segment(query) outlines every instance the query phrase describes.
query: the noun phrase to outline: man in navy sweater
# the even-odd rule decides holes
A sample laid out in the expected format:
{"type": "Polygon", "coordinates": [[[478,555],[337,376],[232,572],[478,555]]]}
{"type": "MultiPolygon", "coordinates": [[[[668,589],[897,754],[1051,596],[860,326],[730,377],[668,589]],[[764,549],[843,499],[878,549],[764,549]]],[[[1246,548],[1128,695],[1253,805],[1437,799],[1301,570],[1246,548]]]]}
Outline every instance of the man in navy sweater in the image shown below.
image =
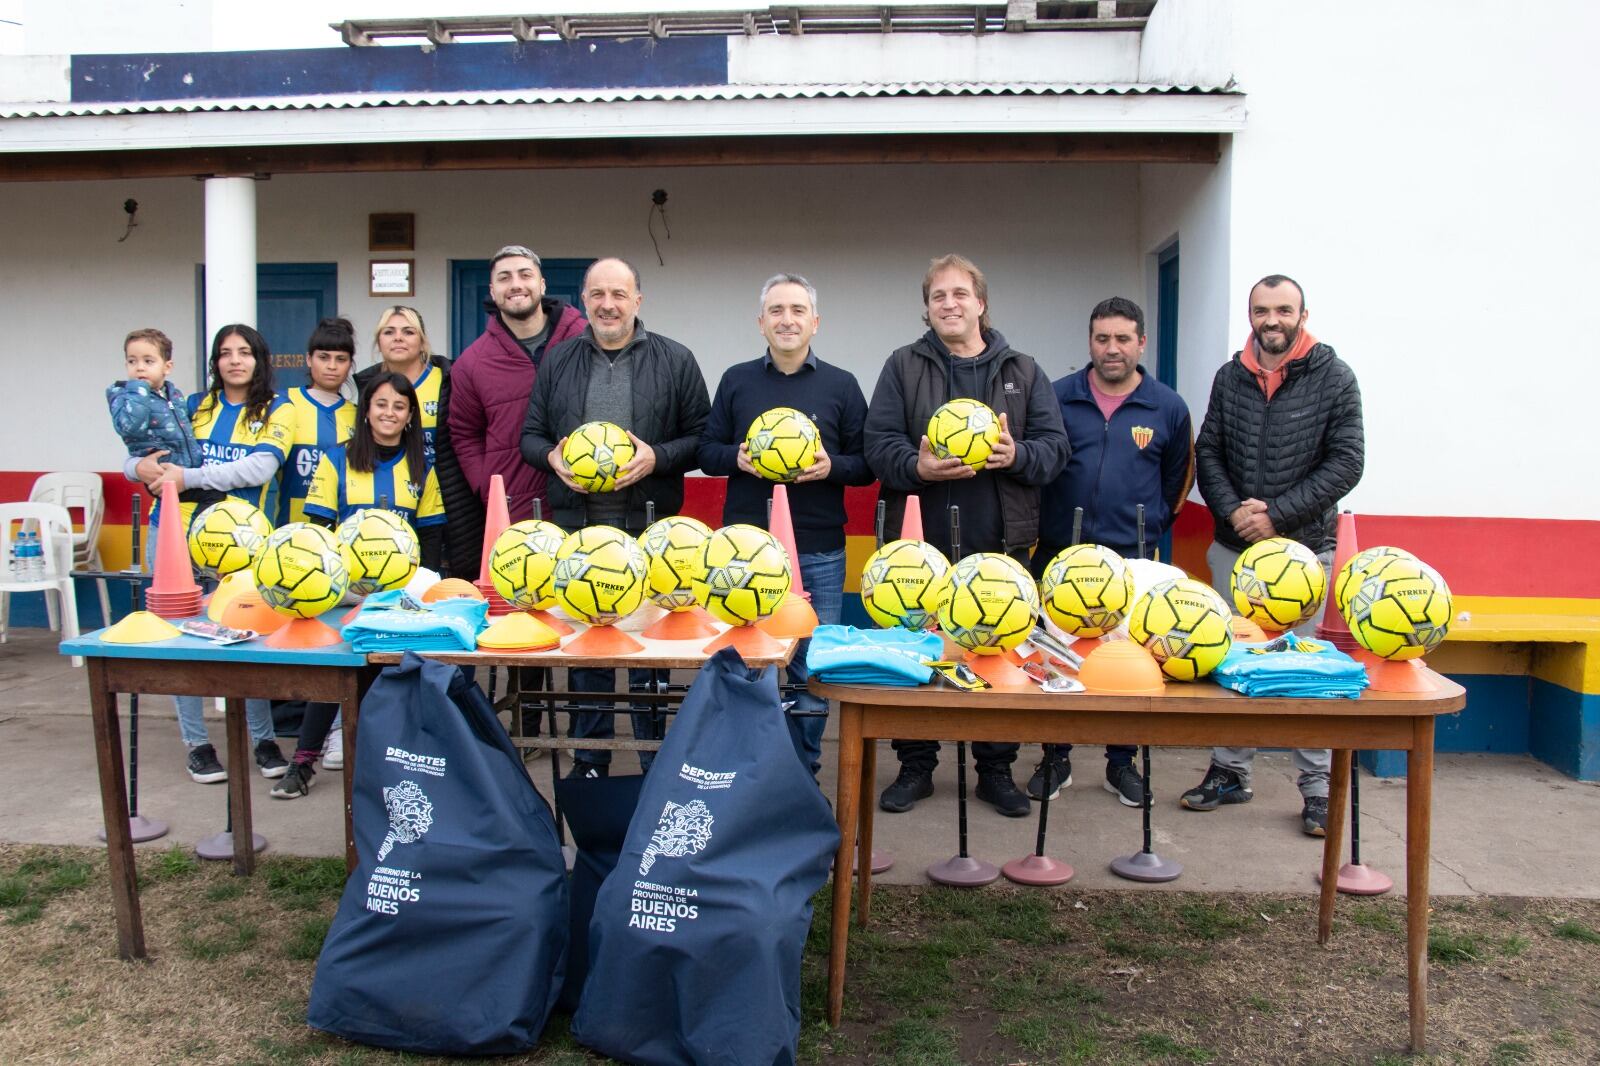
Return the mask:
{"type": "MultiPolygon", "coordinates": [[[[1141,557],[1136,509],[1144,505],[1143,557],[1148,557],[1181,508],[1194,478],[1192,419],[1183,398],[1139,367],[1146,343],[1144,311],[1130,300],[1115,296],[1098,304],[1091,313],[1089,328],[1090,365],[1054,383],[1072,450],[1067,466],[1043,497],[1039,542],[1031,558],[1033,574],[1038,578],[1055,555],[1071,544],[1074,509],[1083,508],[1083,525],[1078,542],[1102,544],[1127,558],[1141,557]]],[[[1105,787],[1127,806],[1143,807],[1145,783],[1132,764],[1135,748],[1127,744],[1107,746],[1105,787]]],[[[1044,756],[1028,785],[1029,795],[1042,799],[1048,782],[1055,785],[1050,797],[1071,783],[1070,745],[1044,745],[1044,756]]]]}
{"type": "MultiPolygon", "coordinates": [[[[750,423],[773,407],[791,407],[806,414],[817,426],[821,438],[814,463],[798,476],[788,491],[802,581],[821,624],[839,624],[845,571],[844,486],[870,484],[874,477],[864,458],[863,431],[867,401],[851,373],[817,358],[810,345],[820,323],[815,288],[802,276],[785,273],[770,277],[762,286],[757,324],[768,345],[763,357],[728,368],[718,385],[698,452],[699,466],[708,475],[728,477],[723,524],[746,523],[765,528],[773,483],[756,474],[744,442],[750,423]]],[[[820,716],[794,718],[804,758],[815,777],[820,768],[821,740],[827,719],[820,716]]],[[[803,687],[796,697],[795,709],[827,714],[828,702],[803,691],[807,676],[804,640],[787,668],[790,682],[803,687]]]]}

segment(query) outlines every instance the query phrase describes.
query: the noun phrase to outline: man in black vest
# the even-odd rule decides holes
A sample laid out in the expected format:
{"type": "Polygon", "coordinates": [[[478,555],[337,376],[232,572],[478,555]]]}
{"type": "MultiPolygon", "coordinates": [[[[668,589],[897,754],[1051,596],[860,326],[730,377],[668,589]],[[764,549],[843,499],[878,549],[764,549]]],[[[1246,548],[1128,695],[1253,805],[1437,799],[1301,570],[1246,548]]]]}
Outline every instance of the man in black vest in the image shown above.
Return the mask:
{"type": "MultiPolygon", "coordinates": [[[[959,506],[962,553],[1002,552],[1028,566],[1028,551],[1039,535],[1040,487],[1051,482],[1065,466],[1069,450],[1059,408],[1048,377],[1029,356],[1013,350],[989,322],[986,279],[976,265],[961,255],[945,255],[933,260],[921,285],[928,331],[916,341],[893,352],[882,370],[869,407],[865,432],[866,455],[889,506],[887,529],[900,529],[907,494],[921,497],[927,542],[950,554],[949,508],[959,506]],[[925,434],[929,419],[940,404],[959,397],[979,399],[1001,415],[1000,441],[981,470],[966,466],[959,458],[936,459],[925,434]]],[[[1010,767],[1018,752],[1018,744],[977,742],[972,746],[980,780],[975,795],[1009,817],[1026,816],[1031,805],[1012,780],[1010,767]]],[[[939,746],[935,741],[893,741],[901,766],[897,780],[883,791],[878,805],[885,811],[904,812],[932,793],[939,746]]]]}
{"type": "MultiPolygon", "coordinates": [[[[1198,485],[1214,518],[1214,541],[1206,554],[1214,586],[1231,602],[1231,574],[1241,552],[1252,543],[1278,535],[1309,546],[1328,569],[1336,545],[1337,504],[1360,480],[1364,463],[1364,436],[1359,388],[1352,369],[1304,328],[1308,315],[1301,286],[1289,277],[1273,274],[1253,285],[1249,299],[1250,335],[1243,349],[1217,372],[1196,446],[1198,485]]],[[[1202,811],[1250,800],[1254,748],[1216,747],[1206,779],[1179,799],[1184,808],[1202,811]]],[[[1298,748],[1292,754],[1303,799],[1302,828],[1308,835],[1325,836],[1331,752],[1298,748]]],[[[1311,634],[1322,617],[1321,610],[1299,630],[1311,634]]]]}

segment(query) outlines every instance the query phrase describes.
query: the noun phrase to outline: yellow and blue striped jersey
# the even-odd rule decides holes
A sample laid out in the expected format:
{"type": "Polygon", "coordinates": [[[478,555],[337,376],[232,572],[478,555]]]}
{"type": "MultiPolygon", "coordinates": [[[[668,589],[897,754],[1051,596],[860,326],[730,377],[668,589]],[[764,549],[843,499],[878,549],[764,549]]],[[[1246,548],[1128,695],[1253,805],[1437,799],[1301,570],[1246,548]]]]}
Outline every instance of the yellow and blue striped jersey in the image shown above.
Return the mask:
{"type": "Polygon", "coordinates": [[[446,516],[435,472],[430,463],[422,483],[412,480],[404,449],[388,460],[380,460],[372,472],[349,469],[344,446],[336,446],[323,452],[310,484],[304,506],[305,514],[338,522],[361,508],[383,506],[398,513],[415,528],[444,524],[446,516]]]}
{"type": "Polygon", "coordinates": [[[295,431],[283,468],[283,478],[276,524],[304,521],[306,496],[321,456],[326,450],[349,440],[354,433],[356,405],[340,397],[334,404],[326,404],[313,397],[305,386],[290,388],[286,397],[294,409],[295,431]]]}
{"type": "MultiPolygon", "coordinates": [[[[229,403],[220,393],[213,402],[209,395],[196,393],[188,398],[189,414],[202,455],[203,465],[229,463],[260,451],[270,451],[277,455],[281,467],[290,447],[295,427],[294,410],[283,396],[274,396],[264,421],[246,420],[245,405],[229,403]]],[[[246,501],[269,515],[273,514],[271,495],[276,491],[278,478],[274,477],[264,484],[231,490],[229,495],[246,501]]]]}
{"type": "Polygon", "coordinates": [[[435,437],[438,420],[440,393],[444,375],[433,363],[429,362],[420,378],[413,382],[421,412],[421,425],[423,430],[425,457],[430,468],[435,464],[435,437]]]}

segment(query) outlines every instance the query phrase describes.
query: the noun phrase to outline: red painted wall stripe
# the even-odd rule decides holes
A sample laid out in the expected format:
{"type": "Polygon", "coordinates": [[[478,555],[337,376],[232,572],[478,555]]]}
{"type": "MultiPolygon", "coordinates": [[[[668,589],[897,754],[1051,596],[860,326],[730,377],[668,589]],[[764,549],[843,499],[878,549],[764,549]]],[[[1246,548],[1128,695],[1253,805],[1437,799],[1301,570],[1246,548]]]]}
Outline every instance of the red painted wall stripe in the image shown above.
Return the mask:
{"type": "MultiPolygon", "coordinates": [[[[110,472],[101,471],[99,475],[103,482],[106,507],[103,523],[125,525],[131,523],[131,502],[133,494],[137,492],[144,498],[141,512],[147,519],[150,508],[150,497],[137,486],[125,480],[120,471],[110,472]]],[[[36,480],[42,472],[24,471],[0,471],[0,502],[26,501],[36,480]]]]}

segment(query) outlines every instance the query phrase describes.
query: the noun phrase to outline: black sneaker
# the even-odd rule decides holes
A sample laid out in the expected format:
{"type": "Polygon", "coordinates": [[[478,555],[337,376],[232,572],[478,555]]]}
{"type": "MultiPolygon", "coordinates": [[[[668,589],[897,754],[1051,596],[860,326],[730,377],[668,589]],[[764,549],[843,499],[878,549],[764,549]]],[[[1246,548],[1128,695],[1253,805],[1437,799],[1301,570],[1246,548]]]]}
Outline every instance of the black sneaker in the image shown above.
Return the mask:
{"type": "Polygon", "coordinates": [[[287,773],[289,764],[282,754],[275,740],[263,740],[256,744],[254,751],[254,758],[262,776],[269,779],[280,778],[287,773]]]}
{"type": "Polygon", "coordinates": [[[313,782],[315,771],[311,764],[296,762],[289,767],[287,771],[271,790],[271,797],[281,799],[295,799],[307,795],[313,782]]]}
{"type": "Polygon", "coordinates": [[[1246,803],[1253,799],[1253,792],[1243,781],[1237,772],[1212,764],[1206,777],[1199,786],[1183,794],[1179,804],[1185,808],[1198,811],[1212,811],[1220,805],[1246,803]]]}
{"type": "Polygon", "coordinates": [[[1032,808],[1029,799],[1015,785],[1008,771],[980,772],[978,784],[975,793],[977,799],[992,804],[999,813],[1008,817],[1026,817],[1032,808]]]}
{"type": "Polygon", "coordinates": [[[1324,796],[1305,797],[1301,816],[1303,831],[1308,835],[1316,837],[1325,837],[1328,812],[1328,798],[1324,796]]]}
{"type": "Polygon", "coordinates": [[[902,767],[895,781],[882,792],[879,801],[880,809],[893,813],[904,813],[910,811],[918,801],[931,796],[934,790],[931,772],[914,770],[902,767]]]}
{"type": "Polygon", "coordinates": [[[187,758],[187,770],[192,779],[199,783],[219,783],[227,780],[227,772],[218,760],[213,744],[204,743],[189,750],[187,758]]]}
{"type": "Polygon", "coordinates": [[[1036,800],[1046,799],[1048,779],[1048,798],[1052,800],[1058,798],[1061,790],[1071,786],[1072,780],[1070,755],[1055,755],[1047,747],[1043,756],[1036,768],[1027,785],[1027,795],[1036,800]]]}
{"type": "Polygon", "coordinates": [[[1124,806],[1139,808],[1144,806],[1146,796],[1144,780],[1131,763],[1107,764],[1105,780],[1102,785],[1106,791],[1115,795],[1124,806]]]}
{"type": "Polygon", "coordinates": [[[565,775],[566,779],[596,779],[609,777],[609,765],[595,763],[580,759],[575,759],[572,769],[565,775]]]}

